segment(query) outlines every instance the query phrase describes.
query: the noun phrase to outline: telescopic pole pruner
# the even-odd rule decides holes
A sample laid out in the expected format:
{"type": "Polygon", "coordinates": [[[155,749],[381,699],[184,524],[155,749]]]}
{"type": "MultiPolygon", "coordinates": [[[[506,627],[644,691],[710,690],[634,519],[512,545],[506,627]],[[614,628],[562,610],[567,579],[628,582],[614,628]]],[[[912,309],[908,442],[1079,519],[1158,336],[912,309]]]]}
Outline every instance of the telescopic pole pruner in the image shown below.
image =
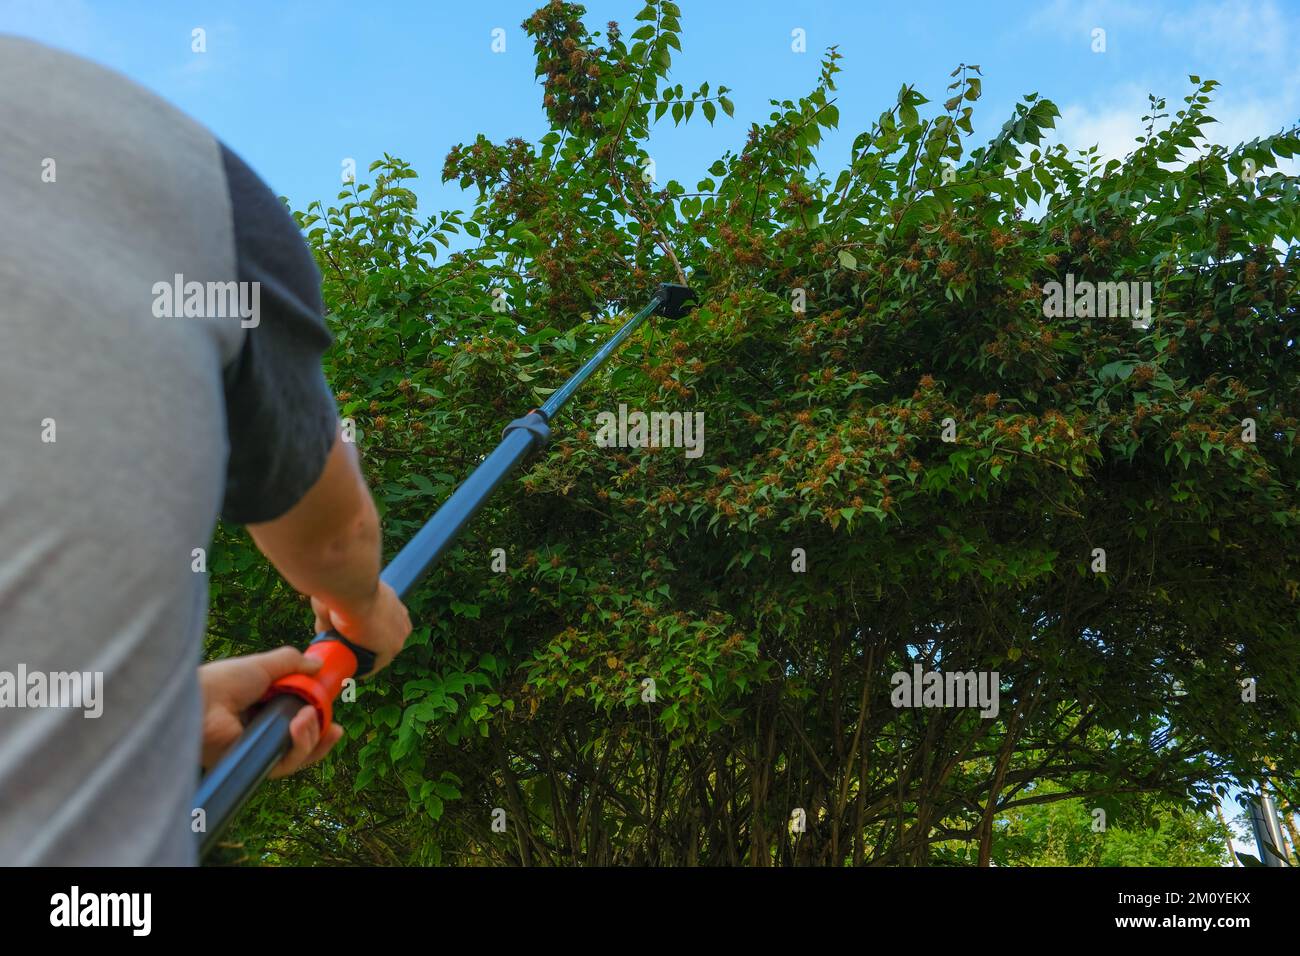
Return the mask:
{"type": "MultiPolygon", "coordinates": [[[[313,676],[298,674],[276,681],[262,706],[233,745],[202,780],[196,796],[194,818],[202,822],[198,836],[200,855],[206,853],[291,745],[290,722],[305,702],[316,709],[322,729],[330,727],[333,702],[347,679],[373,669],[374,655],[333,631],[318,633],[304,653],[321,660],[321,669],[313,676]]],[[[652,313],[672,320],[683,315],[694,295],[687,286],[666,283],[660,285],[647,305],[629,319],[590,359],[541,406],[507,425],[499,445],[488,455],[381,572],[381,579],[403,598],[441,558],[501,483],[525,460],[548,443],[550,422],[578,389],[652,313]]]]}

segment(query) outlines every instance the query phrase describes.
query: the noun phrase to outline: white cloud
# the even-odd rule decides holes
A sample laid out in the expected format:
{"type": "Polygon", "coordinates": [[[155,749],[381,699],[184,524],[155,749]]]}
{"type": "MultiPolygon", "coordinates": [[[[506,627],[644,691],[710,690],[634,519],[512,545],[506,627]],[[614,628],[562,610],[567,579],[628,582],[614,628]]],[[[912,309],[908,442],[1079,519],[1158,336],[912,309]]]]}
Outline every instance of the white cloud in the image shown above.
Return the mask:
{"type": "Polygon", "coordinates": [[[1198,59],[1221,67],[1244,68],[1255,73],[1283,66],[1293,53],[1293,25],[1272,0],[1237,0],[1237,2],[1203,2],[1167,13],[1160,19],[1159,26],[1163,36],[1191,51],[1198,59]]]}
{"type": "MultiPolygon", "coordinates": [[[[1077,102],[1063,106],[1054,131],[1049,134],[1049,143],[1065,143],[1072,150],[1097,145],[1104,160],[1121,159],[1139,146],[1135,137],[1145,134],[1145,125],[1140,119],[1151,111],[1145,95],[1130,88],[1108,99],[1103,106],[1091,107],[1077,102]]],[[[1294,96],[1286,96],[1275,99],[1221,95],[1210,104],[1209,112],[1217,121],[1201,128],[1207,142],[1232,147],[1255,138],[1271,134],[1294,123],[1294,96]]],[[[1172,114],[1184,105],[1181,95],[1167,97],[1166,113],[1172,114]]],[[[1158,128],[1164,127],[1170,120],[1161,120],[1158,128]]]]}
{"type": "Polygon", "coordinates": [[[1112,105],[1098,108],[1091,108],[1082,104],[1068,104],[1061,108],[1061,115],[1057,120],[1055,130],[1049,134],[1048,143],[1063,143],[1072,150],[1085,149],[1095,145],[1099,147],[1102,160],[1121,159],[1136,147],[1135,137],[1143,131],[1140,117],[1146,113],[1147,104],[1143,96],[1128,95],[1112,101],[1112,105]]]}
{"type": "Polygon", "coordinates": [[[1054,0],[1030,24],[1032,29],[1082,38],[1092,26],[1102,26],[1111,33],[1141,31],[1147,46],[1144,71],[1120,85],[1091,90],[1074,101],[1061,97],[1057,130],[1050,140],[1076,148],[1097,145],[1104,159],[1121,158],[1138,146],[1134,138],[1144,132],[1141,116],[1149,112],[1148,91],[1164,96],[1170,117],[1186,105],[1181,100],[1192,90],[1186,74],[1218,79],[1223,85],[1215,91],[1208,112],[1218,121],[1202,128],[1207,141],[1229,147],[1294,126],[1300,113],[1300,70],[1293,61],[1294,42],[1300,38],[1300,8],[1284,10],[1275,0],[1202,0],[1191,5],[1171,4],[1142,8],[1109,0],[1054,0]]]}
{"type": "Polygon", "coordinates": [[[1028,29],[1087,42],[1094,27],[1104,28],[1111,37],[1123,33],[1131,35],[1147,34],[1145,42],[1157,39],[1192,52],[1198,60],[1211,64],[1269,68],[1288,60],[1294,48],[1295,23],[1274,0],[1203,0],[1189,5],[1185,0],[1167,0],[1163,3],[1134,4],[1131,0],[1056,0],[1041,7],[1027,22],[1028,29]]]}
{"type": "Polygon", "coordinates": [[[1040,7],[1027,21],[1026,28],[1032,32],[1050,32],[1065,40],[1074,42],[1086,49],[1092,42],[1091,31],[1096,28],[1104,29],[1109,37],[1122,31],[1137,32],[1154,28],[1155,16],[1149,8],[1142,8],[1130,2],[1115,2],[1107,0],[1054,0],[1040,7]]]}

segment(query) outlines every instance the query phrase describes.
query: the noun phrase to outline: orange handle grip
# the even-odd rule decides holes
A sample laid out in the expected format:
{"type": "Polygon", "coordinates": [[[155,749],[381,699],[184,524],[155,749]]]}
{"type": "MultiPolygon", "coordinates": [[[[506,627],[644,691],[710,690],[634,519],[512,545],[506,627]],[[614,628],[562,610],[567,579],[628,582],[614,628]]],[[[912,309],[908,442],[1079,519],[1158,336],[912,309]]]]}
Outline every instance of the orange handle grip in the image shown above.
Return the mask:
{"type": "Polygon", "coordinates": [[[315,675],[295,674],[274,681],[264,700],[280,694],[291,694],[299,697],[316,709],[322,733],[332,724],[332,703],[342,690],[343,682],[356,673],[358,662],[357,657],[350,648],[338,640],[317,638],[304,652],[305,656],[318,659],[322,662],[320,670],[315,675]]]}

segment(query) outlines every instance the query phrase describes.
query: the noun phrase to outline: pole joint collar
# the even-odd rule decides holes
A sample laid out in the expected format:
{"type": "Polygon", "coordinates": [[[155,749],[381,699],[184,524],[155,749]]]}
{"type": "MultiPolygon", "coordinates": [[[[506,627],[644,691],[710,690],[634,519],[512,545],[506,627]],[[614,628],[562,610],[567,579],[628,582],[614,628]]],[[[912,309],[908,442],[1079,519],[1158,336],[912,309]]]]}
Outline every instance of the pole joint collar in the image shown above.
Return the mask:
{"type": "Polygon", "coordinates": [[[661,283],[656,292],[659,304],[656,310],[658,314],[670,320],[680,318],[688,311],[690,306],[695,301],[695,294],[693,290],[683,285],[670,283],[661,283]]]}
{"type": "Polygon", "coordinates": [[[550,442],[550,431],[546,415],[538,409],[534,409],[524,416],[509,423],[503,430],[502,435],[503,440],[511,432],[517,430],[526,431],[532,438],[532,450],[537,451],[543,448],[550,442]]]}

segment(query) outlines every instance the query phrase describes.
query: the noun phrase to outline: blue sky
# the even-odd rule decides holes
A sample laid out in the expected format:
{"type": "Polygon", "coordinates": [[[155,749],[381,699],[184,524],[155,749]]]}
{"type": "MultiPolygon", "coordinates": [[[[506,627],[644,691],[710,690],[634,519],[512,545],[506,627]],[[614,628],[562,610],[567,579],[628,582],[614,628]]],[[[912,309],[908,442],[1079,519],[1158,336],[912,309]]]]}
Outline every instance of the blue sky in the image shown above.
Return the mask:
{"type": "MultiPolygon", "coordinates": [[[[1186,91],[1189,72],[1221,80],[1213,138],[1232,143],[1294,124],[1300,116],[1300,0],[1182,0],[1178,2],[1013,2],[884,4],[867,0],[752,1],[680,0],[684,41],[670,77],[690,90],[704,80],[733,87],[737,114],[710,129],[698,114],[687,130],[675,130],[666,116],[650,145],[660,179],[693,184],[722,150],[742,143],[749,122],[767,116],[769,98],[794,98],[814,85],[821,50],[836,43],[844,55],[839,80],[841,129],[823,145],[822,164],[834,170],[844,163],[853,137],[891,103],[902,82],[914,82],[932,99],[942,98],[950,70],[962,61],[982,66],[985,97],[976,107],[975,143],[995,134],[1018,96],[1035,90],[1062,108],[1059,138],[1073,146],[1100,144],[1105,154],[1121,155],[1130,147],[1150,91],[1167,94],[1173,106],[1186,91]],[[791,30],[805,30],[808,52],[791,51],[791,30]],[[1093,29],[1105,30],[1106,52],[1093,52],[1093,29]]],[[[496,141],[516,134],[533,139],[544,130],[530,42],[518,26],[541,0],[440,0],[365,4],[311,0],[284,2],[139,2],[124,0],[0,0],[0,30],[34,37],[114,67],[173,102],[210,127],[299,209],[312,199],[334,199],[344,158],[353,157],[361,171],[384,151],[403,157],[422,174],[417,187],[424,209],[469,208],[471,198],[437,180],[448,147],[482,132],[496,141]],[[191,31],[198,26],[207,32],[207,53],[191,52],[191,31]],[[506,52],[491,52],[492,29],[506,30],[506,52]]],[[[588,22],[630,24],[640,5],[636,0],[591,0],[588,22]]]]}
{"type": "MultiPolygon", "coordinates": [[[[976,107],[974,144],[997,132],[1018,97],[1032,91],[1054,100],[1062,112],[1056,139],[1078,148],[1098,144],[1106,156],[1121,156],[1130,148],[1151,91],[1167,96],[1175,110],[1188,89],[1188,73],[1221,80],[1209,135],[1228,145],[1294,125],[1300,116],[1300,0],[1172,0],[1168,2],[1047,0],[885,4],[871,0],[680,0],[684,46],[670,76],[691,91],[703,81],[731,86],[736,116],[709,128],[698,114],[688,128],[675,130],[666,117],[650,144],[659,178],[693,185],[722,150],[742,145],[749,122],[766,117],[769,98],[795,98],[814,86],[822,49],[836,43],[844,57],[838,78],[841,128],[822,145],[821,164],[834,172],[846,161],[851,140],[892,102],[902,82],[916,83],[931,100],[943,99],[949,71],[962,61],[982,66],[984,97],[976,107]],[[806,32],[807,53],[790,49],[794,29],[806,32]],[[1105,52],[1093,52],[1096,29],[1105,30],[1105,52]]],[[[0,31],[29,36],[111,66],[160,94],[208,126],[300,210],[313,199],[334,200],[344,159],[351,157],[361,171],[386,150],[412,163],[422,177],[415,187],[425,210],[471,207],[473,198],[437,181],[447,149],[482,132],[497,142],[514,135],[534,139],[544,131],[531,44],[518,25],[542,0],[383,2],[200,0],[0,0],[0,31]],[[207,52],[191,52],[191,30],[206,30],[207,52]],[[493,29],[506,30],[506,51],[491,52],[493,29]]],[[[629,28],[640,5],[636,0],[590,0],[587,22],[601,28],[611,18],[629,28]]]]}

